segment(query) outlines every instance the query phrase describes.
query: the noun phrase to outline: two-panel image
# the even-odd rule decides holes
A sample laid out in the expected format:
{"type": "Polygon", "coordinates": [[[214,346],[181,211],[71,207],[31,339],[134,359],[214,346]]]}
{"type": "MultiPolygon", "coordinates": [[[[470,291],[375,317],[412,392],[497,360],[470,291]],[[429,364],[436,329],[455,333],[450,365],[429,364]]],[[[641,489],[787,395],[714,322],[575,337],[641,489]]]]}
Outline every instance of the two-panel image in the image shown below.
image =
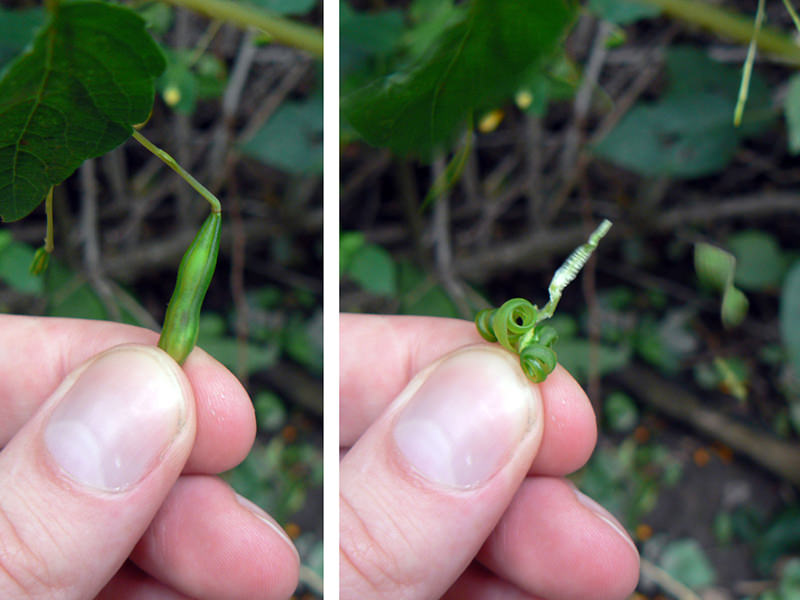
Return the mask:
{"type": "Polygon", "coordinates": [[[800,20],[791,1],[578,0],[1,0],[0,22],[0,599],[453,600],[790,600],[800,597],[800,85],[800,20]]]}

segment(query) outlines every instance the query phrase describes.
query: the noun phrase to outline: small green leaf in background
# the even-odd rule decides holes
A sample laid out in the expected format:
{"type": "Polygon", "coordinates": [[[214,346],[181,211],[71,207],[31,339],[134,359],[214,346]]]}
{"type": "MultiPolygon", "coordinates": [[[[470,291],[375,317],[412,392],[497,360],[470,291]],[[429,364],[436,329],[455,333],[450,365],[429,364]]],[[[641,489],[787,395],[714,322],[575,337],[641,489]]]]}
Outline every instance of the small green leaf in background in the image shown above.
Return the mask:
{"type": "Polygon", "coordinates": [[[752,74],[747,111],[741,128],[733,127],[732,117],[737,97],[741,73],[739,68],[718,63],[710,59],[705,52],[688,46],[669,49],[667,56],[668,90],[658,102],[641,102],[634,106],[619,123],[594,149],[597,155],[641,175],[692,178],[705,176],[723,169],[734,157],[743,138],[764,131],[774,116],[768,87],[758,74],[752,74]]]}
{"type": "Polygon", "coordinates": [[[158,80],[157,87],[166,104],[177,112],[188,115],[194,112],[197,101],[221,96],[224,91],[227,78],[224,64],[215,57],[209,54],[204,54],[196,59],[194,50],[177,50],[163,49],[167,60],[167,67],[158,80]]]}
{"type": "Polygon", "coordinates": [[[745,295],[733,285],[736,268],[736,258],[730,253],[722,249],[706,243],[695,243],[694,261],[696,272],[701,283],[717,291],[722,292],[721,318],[725,328],[731,328],[740,324],[744,319],[747,313],[749,303],[745,295]]]}
{"type": "Polygon", "coordinates": [[[165,66],[163,55],[146,30],[144,20],[128,8],[100,2],[56,3],[57,8],[45,27],[41,29],[29,51],[19,56],[5,71],[0,84],[0,217],[8,222],[21,219],[37,207],[50,187],[63,181],[86,159],[104,154],[125,141],[131,134],[133,125],[145,121],[150,113],[155,93],[154,82],[165,66]]]}
{"type": "Polygon", "coordinates": [[[298,314],[293,314],[284,328],[282,346],[288,356],[314,373],[322,373],[323,363],[322,316],[322,311],[318,309],[310,319],[298,314]]]}
{"type": "Polygon", "coordinates": [[[0,280],[18,292],[32,294],[40,294],[43,289],[42,279],[30,273],[29,266],[35,254],[35,249],[27,244],[14,241],[8,231],[0,230],[0,280]]]}
{"type": "Polygon", "coordinates": [[[219,315],[210,312],[206,312],[201,315],[197,345],[207,352],[231,370],[242,375],[246,375],[272,367],[277,361],[280,351],[279,345],[272,343],[250,343],[242,344],[235,338],[226,334],[227,327],[224,319],[219,315]],[[239,364],[242,356],[245,360],[244,364],[239,364]]]}
{"type": "Polygon", "coordinates": [[[357,250],[351,257],[345,272],[347,276],[357,283],[365,290],[378,295],[393,296],[397,291],[397,274],[395,264],[389,253],[381,247],[373,244],[366,244],[357,250]]]}
{"type": "Polygon", "coordinates": [[[800,73],[796,73],[789,78],[788,90],[784,102],[784,112],[787,124],[788,136],[788,144],[789,150],[792,154],[796,154],[800,153],[800,73]]]}
{"type": "Polygon", "coordinates": [[[603,404],[603,412],[607,423],[611,430],[617,432],[628,432],[634,429],[638,422],[639,418],[639,412],[635,403],[631,397],[623,392],[617,391],[611,393],[605,400],[603,404]]]}
{"type": "Polygon", "coordinates": [[[760,529],[756,545],[755,560],[757,567],[762,574],[766,575],[770,573],[776,563],[784,556],[795,555],[800,551],[800,506],[794,505],[784,509],[773,518],[766,528],[760,529]]]}
{"type": "Polygon", "coordinates": [[[800,259],[794,263],[785,279],[781,293],[779,319],[781,337],[787,352],[796,377],[800,378],[800,259]]]}
{"type": "Polygon", "coordinates": [[[267,390],[258,393],[253,401],[259,430],[267,432],[275,432],[281,429],[285,425],[287,418],[287,411],[277,394],[271,391],[267,390]]]}
{"type": "Polygon", "coordinates": [[[555,347],[559,363],[563,366],[580,382],[586,382],[593,366],[596,370],[596,375],[601,376],[621,369],[629,364],[631,357],[631,348],[625,345],[595,344],[587,339],[579,338],[559,339],[555,347]],[[592,363],[593,353],[593,344],[595,348],[594,355],[597,359],[596,363],[592,363]]]}
{"type": "Polygon", "coordinates": [[[340,275],[345,274],[355,255],[362,247],[366,245],[366,238],[362,232],[341,232],[339,246],[339,259],[340,275]]]}
{"type": "Polygon", "coordinates": [[[288,173],[298,175],[318,174],[322,172],[322,146],[323,114],[322,95],[318,93],[300,101],[285,101],[261,128],[240,147],[243,153],[288,173]]]}
{"type": "Polygon", "coordinates": [[[434,280],[422,270],[410,261],[404,260],[398,263],[398,294],[400,301],[400,313],[410,315],[419,315],[457,318],[461,316],[455,304],[445,290],[434,280]]]}
{"type": "Polygon", "coordinates": [[[44,22],[45,18],[44,13],[40,7],[12,10],[0,7],[0,71],[32,41],[36,32],[44,22]]]}
{"type": "Polygon", "coordinates": [[[675,309],[667,312],[665,316],[659,320],[650,315],[645,315],[635,330],[634,345],[636,352],[649,363],[659,368],[662,372],[672,375],[678,372],[685,358],[690,355],[696,350],[697,344],[696,336],[690,330],[688,323],[692,316],[690,312],[680,309],[675,309]]]}
{"type": "Polygon", "coordinates": [[[692,589],[699,589],[713,584],[715,580],[715,572],[705,553],[697,541],[693,539],[683,539],[670,542],[664,549],[660,561],[660,566],[676,579],[692,589]]]}
{"type": "Polygon", "coordinates": [[[437,38],[437,43],[419,60],[346,96],[342,103],[343,114],[352,126],[372,145],[388,147],[398,154],[415,153],[425,158],[450,143],[475,109],[493,107],[511,97],[516,91],[526,70],[533,64],[549,55],[561,38],[574,13],[572,3],[565,0],[473,0],[462,17],[437,38]]]}
{"type": "Polygon", "coordinates": [[[520,84],[515,100],[518,108],[539,116],[544,116],[548,107],[551,102],[573,98],[581,79],[581,73],[576,64],[566,55],[558,55],[542,66],[537,65],[529,71],[520,84]]]}
{"type": "Polygon", "coordinates": [[[650,18],[658,16],[661,12],[659,7],[652,5],[640,4],[632,0],[590,0],[588,5],[590,10],[596,14],[601,18],[619,25],[626,25],[644,18],[650,18]]]}
{"type": "Polygon", "coordinates": [[[736,259],[735,283],[743,289],[750,291],[761,291],[778,289],[787,266],[787,260],[775,236],[771,234],[755,230],[745,230],[732,235],[728,240],[728,246],[736,259]]]}

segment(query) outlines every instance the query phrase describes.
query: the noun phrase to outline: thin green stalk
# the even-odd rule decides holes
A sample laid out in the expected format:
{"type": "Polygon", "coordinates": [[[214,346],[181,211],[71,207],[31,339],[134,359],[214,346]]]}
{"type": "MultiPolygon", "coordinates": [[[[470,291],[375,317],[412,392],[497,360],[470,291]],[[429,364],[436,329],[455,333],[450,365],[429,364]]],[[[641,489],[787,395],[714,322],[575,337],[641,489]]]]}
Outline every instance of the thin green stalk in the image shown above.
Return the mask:
{"type": "Polygon", "coordinates": [[[761,29],[764,17],[764,0],[758,0],[758,5],[755,20],[753,36],[750,42],[746,58],[743,69],[739,92],[734,114],[734,126],[738,127],[741,123],[742,117],[748,94],[756,50],[756,40],[761,29]]]}
{"type": "Polygon", "coordinates": [[[189,173],[182,168],[172,156],[146,139],[141,133],[134,129],[133,136],[136,140],[181,176],[184,180],[207,200],[211,206],[212,213],[221,213],[221,205],[218,199],[189,173]]]}
{"type": "Polygon", "coordinates": [[[54,248],[54,230],[53,207],[53,197],[54,187],[51,186],[47,194],[45,203],[46,217],[46,231],[45,244],[44,246],[45,250],[48,254],[53,252],[54,248]]]}
{"type": "Polygon", "coordinates": [[[267,33],[278,42],[304,50],[319,58],[323,57],[323,38],[322,31],[317,28],[277,16],[255,7],[245,5],[229,0],[163,0],[174,5],[181,6],[203,13],[214,19],[230,22],[242,28],[254,27],[262,30],[267,33]]]}
{"type": "Polygon", "coordinates": [[[787,11],[790,15],[797,30],[800,32],[800,19],[798,15],[790,1],[791,0],[783,0],[784,5],[787,11]]]}
{"type": "MultiPolygon", "coordinates": [[[[718,35],[726,37],[743,44],[747,44],[753,36],[755,27],[752,18],[696,0],[636,0],[641,3],[658,7],[666,14],[707,29],[718,35]]],[[[800,65],[800,48],[791,37],[780,31],[769,27],[763,27],[756,37],[758,49],[795,65],[800,65]]]]}

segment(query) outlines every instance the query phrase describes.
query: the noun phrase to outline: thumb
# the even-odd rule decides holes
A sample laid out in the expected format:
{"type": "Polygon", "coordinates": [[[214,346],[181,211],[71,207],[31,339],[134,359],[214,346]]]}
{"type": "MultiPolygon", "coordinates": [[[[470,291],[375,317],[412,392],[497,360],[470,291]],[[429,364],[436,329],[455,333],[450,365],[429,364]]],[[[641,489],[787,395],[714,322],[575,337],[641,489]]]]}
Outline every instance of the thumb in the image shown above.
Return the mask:
{"type": "Polygon", "coordinates": [[[539,389],[525,378],[515,356],[496,346],[480,345],[463,348],[441,359],[414,378],[378,421],[374,423],[344,457],[340,466],[341,511],[340,524],[342,598],[375,597],[440,598],[466,568],[499,520],[525,476],[538,449],[543,430],[542,403],[539,389]]]}
{"type": "Polygon", "coordinates": [[[152,346],[119,346],[98,355],[70,374],[0,453],[0,598],[93,598],[121,566],[155,514],[180,473],[192,447],[195,431],[195,413],[192,389],[183,371],[166,353],[152,346]]]}

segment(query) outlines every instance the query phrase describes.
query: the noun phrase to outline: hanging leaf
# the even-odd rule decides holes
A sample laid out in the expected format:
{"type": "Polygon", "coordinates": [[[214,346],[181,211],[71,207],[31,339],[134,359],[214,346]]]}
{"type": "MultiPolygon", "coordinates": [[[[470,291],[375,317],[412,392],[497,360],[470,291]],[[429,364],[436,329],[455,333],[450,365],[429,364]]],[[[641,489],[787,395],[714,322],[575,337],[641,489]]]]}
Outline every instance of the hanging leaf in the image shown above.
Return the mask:
{"type": "Polygon", "coordinates": [[[574,4],[568,0],[527,0],[473,0],[468,10],[443,33],[432,48],[419,60],[350,94],[343,100],[343,113],[352,126],[372,145],[389,147],[398,154],[414,153],[427,157],[450,142],[475,109],[492,107],[513,96],[528,68],[553,51],[573,16],[574,4]]]}
{"type": "Polygon", "coordinates": [[[155,79],[165,67],[164,58],[145,28],[145,21],[129,9],[101,2],[60,2],[45,26],[38,33],[30,49],[9,66],[0,82],[0,218],[6,221],[18,220],[30,213],[43,200],[48,189],[64,180],[86,159],[102,155],[124,142],[131,134],[133,125],[147,120],[153,104],[155,79]]]}

